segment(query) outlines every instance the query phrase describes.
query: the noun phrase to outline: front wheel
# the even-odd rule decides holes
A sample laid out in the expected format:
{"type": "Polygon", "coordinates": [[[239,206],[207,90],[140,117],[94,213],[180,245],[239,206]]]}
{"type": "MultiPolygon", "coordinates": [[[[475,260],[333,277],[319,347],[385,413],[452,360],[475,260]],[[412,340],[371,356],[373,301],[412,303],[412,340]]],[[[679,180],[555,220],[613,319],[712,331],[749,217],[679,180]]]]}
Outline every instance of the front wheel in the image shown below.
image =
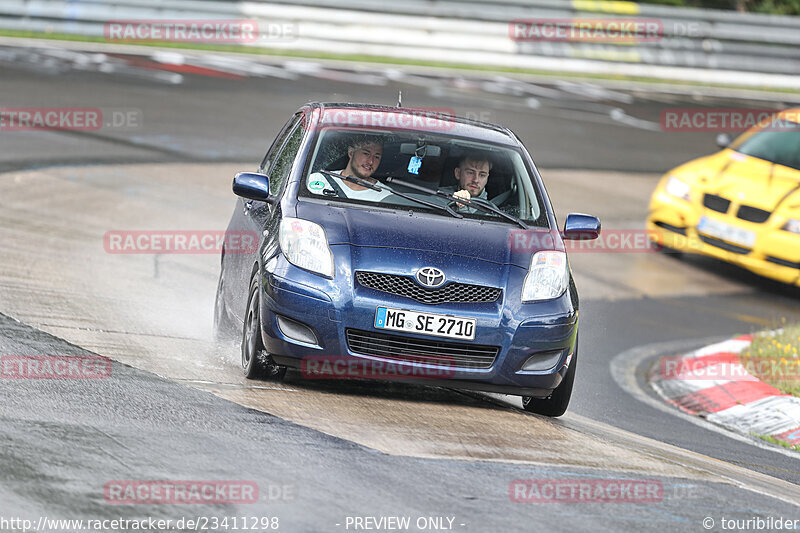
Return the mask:
{"type": "Polygon", "coordinates": [[[244,322],[243,328],[241,350],[242,357],[241,362],[243,373],[247,379],[262,379],[279,380],[286,374],[286,367],[275,364],[264,348],[261,332],[260,301],[258,296],[260,272],[256,271],[251,280],[247,305],[247,311],[244,322]]]}
{"type": "Polygon", "coordinates": [[[527,411],[550,417],[559,417],[565,413],[569,404],[571,398],[576,370],[577,362],[577,344],[576,342],[575,350],[566,375],[562,382],[552,393],[548,398],[543,399],[539,399],[527,396],[522,397],[523,408],[527,411]]]}

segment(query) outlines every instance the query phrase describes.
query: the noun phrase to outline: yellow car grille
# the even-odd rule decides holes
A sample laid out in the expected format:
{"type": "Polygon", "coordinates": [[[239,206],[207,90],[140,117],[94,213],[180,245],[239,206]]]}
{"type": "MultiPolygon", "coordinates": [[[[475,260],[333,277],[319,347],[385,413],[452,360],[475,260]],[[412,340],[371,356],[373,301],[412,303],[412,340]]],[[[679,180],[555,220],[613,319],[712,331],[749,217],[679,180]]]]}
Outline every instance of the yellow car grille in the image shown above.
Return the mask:
{"type": "MultiPolygon", "coordinates": [[[[736,214],[739,219],[755,223],[764,223],[769,217],[772,212],[751,206],[745,205],[740,205],[736,214]]],[[[703,200],[703,205],[708,209],[721,213],[727,213],[731,205],[731,201],[721,196],[710,194],[705,194],[703,200]]]]}

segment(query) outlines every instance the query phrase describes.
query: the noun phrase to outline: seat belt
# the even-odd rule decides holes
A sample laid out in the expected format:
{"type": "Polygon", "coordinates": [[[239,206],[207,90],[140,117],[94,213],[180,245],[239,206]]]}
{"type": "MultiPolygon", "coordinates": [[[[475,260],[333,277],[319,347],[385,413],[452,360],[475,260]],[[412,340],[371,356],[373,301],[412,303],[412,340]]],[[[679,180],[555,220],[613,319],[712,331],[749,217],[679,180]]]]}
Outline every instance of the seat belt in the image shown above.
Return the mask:
{"type": "Polygon", "coordinates": [[[329,186],[336,192],[339,197],[342,197],[347,198],[347,196],[343,191],[341,187],[336,183],[334,178],[330,176],[326,176],[326,182],[327,180],[329,186]]]}

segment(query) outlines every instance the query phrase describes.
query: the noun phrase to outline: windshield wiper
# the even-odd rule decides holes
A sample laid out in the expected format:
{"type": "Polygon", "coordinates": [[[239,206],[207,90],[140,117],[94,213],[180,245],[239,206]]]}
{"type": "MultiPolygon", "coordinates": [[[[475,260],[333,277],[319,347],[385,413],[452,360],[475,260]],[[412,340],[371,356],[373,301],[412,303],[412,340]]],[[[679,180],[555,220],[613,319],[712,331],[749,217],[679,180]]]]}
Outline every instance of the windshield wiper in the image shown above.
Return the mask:
{"type": "Polygon", "coordinates": [[[335,177],[352,182],[370,189],[380,192],[385,189],[391,193],[414,202],[436,209],[445,211],[456,218],[464,218],[462,214],[458,213],[448,206],[444,206],[436,204],[402,193],[398,192],[392,188],[382,183],[373,183],[365,179],[354,176],[345,176],[337,173],[324,170],[317,171],[327,176],[335,177]]]}
{"type": "Polygon", "coordinates": [[[517,224],[524,229],[528,229],[528,225],[522,220],[499,209],[499,208],[489,201],[481,198],[472,198],[467,200],[467,204],[474,203],[476,207],[483,209],[496,214],[508,220],[517,224]]]}
{"type": "Polygon", "coordinates": [[[482,210],[494,213],[518,225],[525,230],[529,227],[520,219],[501,210],[489,201],[478,198],[463,199],[455,196],[454,194],[439,190],[435,190],[389,176],[385,180],[390,182],[438,197],[446,198],[461,204],[472,205],[482,210]]]}

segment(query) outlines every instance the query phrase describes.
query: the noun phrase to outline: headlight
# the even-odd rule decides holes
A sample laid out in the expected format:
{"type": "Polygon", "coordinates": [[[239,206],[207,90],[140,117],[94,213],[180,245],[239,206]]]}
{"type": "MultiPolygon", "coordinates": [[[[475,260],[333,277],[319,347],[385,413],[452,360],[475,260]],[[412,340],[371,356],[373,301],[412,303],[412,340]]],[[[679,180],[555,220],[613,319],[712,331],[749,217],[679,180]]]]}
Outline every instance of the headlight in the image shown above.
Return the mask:
{"type": "Polygon", "coordinates": [[[672,196],[682,199],[686,201],[690,201],[690,186],[686,183],[673,176],[669,176],[665,188],[666,192],[672,196]]]}
{"type": "Polygon", "coordinates": [[[567,288],[569,281],[569,271],[566,253],[558,251],[539,251],[532,256],[529,271],[525,279],[522,292],[522,301],[527,302],[550,299],[560,296],[567,288]]]}
{"type": "Polygon", "coordinates": [[[334,277],[334,260],[323,228],[318,224],[302,219],[288,217],[281,220],[279,231],[279,241],[281,249],[288,261],[298,267],[329,277],[334,277]]]}
{"type": "Polygon", "coordinates": [[[797,234],[800,234],[800,219],[790,219],[782,226],[782,230],[797,234]]]}

